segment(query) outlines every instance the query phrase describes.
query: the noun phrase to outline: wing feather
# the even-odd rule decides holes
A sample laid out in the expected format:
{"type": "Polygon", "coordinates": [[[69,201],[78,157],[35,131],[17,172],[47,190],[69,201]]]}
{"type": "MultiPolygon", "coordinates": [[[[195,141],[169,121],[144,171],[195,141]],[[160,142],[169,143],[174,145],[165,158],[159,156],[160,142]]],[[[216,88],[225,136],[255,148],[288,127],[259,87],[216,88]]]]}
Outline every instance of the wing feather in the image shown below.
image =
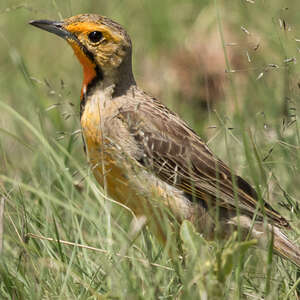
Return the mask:
{"type": "Polygon", "coordinates": [[[214,207],[217,205],[224,208],[236,210],[236,196],[239,201],[239,207],[240,211],[252,217],[255,213],[260,220],[265,214],[277,224],[281,226],[288,227],[288,222],[267,203],[263,201],[263,207],[257,207],[260,203],[256,192],[247,182],[240,177],[233,174],[230,170],[221,160],[214,156],[206,145],[194,131],[175,114],[167,109],[164,105],[155,99],[151,98],[148,102],[141,103],[137,106],[127,106],[119,111],[118,117],[126,124],[131,134],[137,142],[143,156],[137,159],[153,172],[161,179],[177,187],[197,201],[204,201],[208,207],[214,207]]]}

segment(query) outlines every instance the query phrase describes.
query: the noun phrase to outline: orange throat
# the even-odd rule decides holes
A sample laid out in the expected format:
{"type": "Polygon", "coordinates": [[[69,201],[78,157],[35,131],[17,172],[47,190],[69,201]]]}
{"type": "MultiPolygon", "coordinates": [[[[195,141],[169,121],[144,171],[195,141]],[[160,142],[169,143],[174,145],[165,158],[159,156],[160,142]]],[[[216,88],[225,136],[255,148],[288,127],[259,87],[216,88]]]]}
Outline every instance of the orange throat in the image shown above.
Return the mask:
{"type": "Polygon", "coordinates": [[[75,41],[69,39],[69,43],[73,49],[75,54],[77,57],[83,68],[83,80],[81,92],[81,99],[83,99],[83,96],[86,91],[88,85],[97,75],[96,68],[96,64],[88,57],[86,55],[80,47],[75,41]]]}

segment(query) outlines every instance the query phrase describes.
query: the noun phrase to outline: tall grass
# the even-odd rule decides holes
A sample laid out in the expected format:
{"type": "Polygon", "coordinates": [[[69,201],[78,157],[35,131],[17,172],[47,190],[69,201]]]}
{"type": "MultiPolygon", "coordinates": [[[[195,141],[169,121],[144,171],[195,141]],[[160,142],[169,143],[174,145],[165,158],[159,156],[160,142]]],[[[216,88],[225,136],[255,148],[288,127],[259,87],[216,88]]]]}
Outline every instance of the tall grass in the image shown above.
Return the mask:
{"type": "MultiPolygon", "coordinates": [[[[300,239],[299,183],[300,154],[299,109],[299,70],[300,24],[298,13],[300,6],[297,2],[233,1],[142,1],[129,2],[119,1],[3,1],[0,5],[0,92],[0,201],[5,204],[0,223],[4,227],[3,246],[0,258],[0,298],[7,299],[284,299],[296,299],[297,269],[291,264],[273,255],[270,248],[265,251],[252,247],[254,241],[241,242],[235,234],[226,242],[208,242],[199,235],[189,223],[183,223],[176,238],[170,234],[169,249],[164,249],[146,227],[133,241],[128,235],[132,214],[130,210],[110,199],[94,180],[83,153],[79,127],[79,97],[81,82],[81,70],[71,51],[63,41],[27,26],[29,19],[51,18],[55,19],[85,12],[92,12],[110,16],[126,26],[134,42],[134,67],[138,83],[150,92],[153,88],[160,99],[178,112],[200,133],[204,136],[215,153],[247,179],[258,190],[259,194],[290,220],[295,232],[291,239],[300,239]],[[203,107],[182,96],[178,79],[174,79],[178,48],[187,54],[192,48],[191,41],[207,43],[214,30],[224,58],[224,94],[222,100],[203,107]],[[241,57],[241,69],[234,69],[232,50],[241,57]],[[176,255],[168,255],[174,250],[176,255]]],[[[193,65],[189,65],[187,72],[192,71],[193,65]]],[[[195,59],[202,53],[194,52],[195,59]]]]}

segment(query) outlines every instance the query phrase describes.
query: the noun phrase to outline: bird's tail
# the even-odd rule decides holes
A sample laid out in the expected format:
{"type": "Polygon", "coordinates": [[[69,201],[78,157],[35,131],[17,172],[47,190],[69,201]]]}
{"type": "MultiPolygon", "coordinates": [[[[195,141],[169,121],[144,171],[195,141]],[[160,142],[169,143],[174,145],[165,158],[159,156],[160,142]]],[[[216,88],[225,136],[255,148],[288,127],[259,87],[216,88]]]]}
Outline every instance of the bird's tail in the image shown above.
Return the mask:
{"type": "Polygon", "coordinates": [[[230,222],[231,223],[239,226],[247,231],[251,228],[251,237],[257,239],[260,245],[265,249],[270,237],[271,232],[272,233],[273,239],[273,248],[275,253],[280,256],[290,261],[296,265],[300,269],[300,248],[293,243],[279,228],[270,224],[266,226],[260,222],[255,223],[252,228],[252,223],[250,218],[246,216],[239,216],[239,218],[236,217],[231,219],[230,222]]]}
{"type": "Polygon", "coordinates": [[[273,229],[274,238],[273,243],[273,248],[275,251],[275,253],[289,260],[295,264],[299,269],[300,267],[300,248],[290,241],[280,229],[274,226],[273,229]]]}

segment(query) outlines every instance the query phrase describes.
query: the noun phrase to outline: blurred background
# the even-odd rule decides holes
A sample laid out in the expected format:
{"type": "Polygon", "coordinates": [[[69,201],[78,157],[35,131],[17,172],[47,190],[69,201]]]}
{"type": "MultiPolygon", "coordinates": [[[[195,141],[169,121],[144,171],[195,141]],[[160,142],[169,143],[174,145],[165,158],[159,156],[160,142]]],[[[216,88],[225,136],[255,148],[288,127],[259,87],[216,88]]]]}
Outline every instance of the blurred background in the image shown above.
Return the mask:
{"type": "MultiPolygon", "coordinates": [[[[61,39],[28,25],[28,21],[35,19],[45,19],[58,20],[81,13],[95,13],[107,16],[123,25],[130,34],[133,44],[133,68],[138,85],[160,100],[187,121],[208,143],[211,149],[254,185],[259,192],[291,221],[294,228],[300,228],[299,213],[300,185],[300,137],[299,126],[300,92],[300,20],[299,16],[300,2],[296,1],[218,0],[213,1],[181,0],[121,1],[83,0],[1,0],[0,5],[0,175],[0,193],[6,197],[6,206],[11,215],[6,215],[7,255],[17,264],[17,256],[13,237],[14,225],[24,232],[24,206],[30,211],[32,226],[31,231],[38,228],[43,232],[53,232],[52,225],[45,225],[43,219],[52,224],[52,213],[63,221],[67,212],[62,213],[53,200],[53,206],[47,206],[40,197],[39,191],[60,197],[60,176],[69,176],[70,184],[68,192],[77,199],[72,205],[81,210],[80,193],[89,189],[85,179],[90,176],[79,132],[79,99],[81,87],[82,71],[70,47],[61,39]],[[48,143],[57,154],[53,158],[48,143]],[[11,216],[15,223],[8,222],[11,216]],[[61,163],[61,170],[56,166],[61,163]]],[[[68,235],[69,230],[61,228],[62,234],[68,235]]]]}

